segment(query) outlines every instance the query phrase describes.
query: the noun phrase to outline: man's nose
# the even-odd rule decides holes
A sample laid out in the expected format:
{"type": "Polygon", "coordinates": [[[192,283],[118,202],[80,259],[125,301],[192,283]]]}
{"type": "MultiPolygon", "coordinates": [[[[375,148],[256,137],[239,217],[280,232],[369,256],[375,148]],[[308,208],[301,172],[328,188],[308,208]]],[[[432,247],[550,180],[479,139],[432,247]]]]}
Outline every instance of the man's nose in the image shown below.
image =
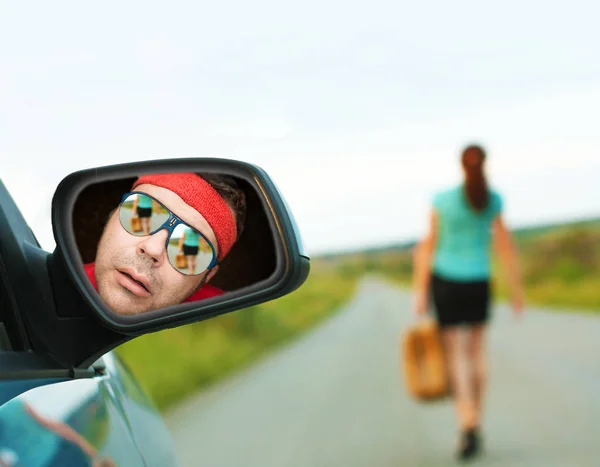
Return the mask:
{"type": "Polygon", "coordinates": [[[161,266],[165,259],[166,255],[166,244],[168,233],[166,229],[161,229],[161,230],[152,235],[145,237],[137,246],[137,253],[141,255],[145,255],[151,258],[155,266],[157,267],[161,266]]]}

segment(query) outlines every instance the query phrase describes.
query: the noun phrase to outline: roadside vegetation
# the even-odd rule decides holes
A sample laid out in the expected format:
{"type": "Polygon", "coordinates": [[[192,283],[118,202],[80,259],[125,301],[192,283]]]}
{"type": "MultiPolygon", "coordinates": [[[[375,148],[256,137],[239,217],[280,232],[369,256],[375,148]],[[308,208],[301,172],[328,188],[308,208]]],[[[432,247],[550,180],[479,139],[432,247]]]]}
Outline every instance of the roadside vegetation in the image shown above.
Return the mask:
{"type": "MultiPolygon", "coordinates": [[[[311,273],[305,284],[292,294],[277,300],[198,323],[142,336],[121,346],[117,351],[129,365],[160,409],[164,410],[181,399],[241,369],[272,350],[300,336],[340,309],[351,298],[359,279],[366,274],[378,275],[403,287],[409,287],[412,279],[411,245],[406,245],[373,251],[327,256],[313,259],[311,273]]],[[[518,231],[516,235],[526,287],[527,304],[564,312],[574,311],[600,313],[600,221],[518,231]]],[[[496,300],[505,300],[508,295],[503,273],[496,260],[495,266],[496,300]]]]}

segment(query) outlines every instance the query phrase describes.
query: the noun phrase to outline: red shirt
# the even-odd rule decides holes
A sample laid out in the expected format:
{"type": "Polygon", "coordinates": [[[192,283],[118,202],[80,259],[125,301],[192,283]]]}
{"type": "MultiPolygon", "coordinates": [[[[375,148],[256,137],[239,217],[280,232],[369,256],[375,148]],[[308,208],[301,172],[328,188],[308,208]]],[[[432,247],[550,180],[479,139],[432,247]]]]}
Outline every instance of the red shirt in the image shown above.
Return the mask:
{"type": "MultiPolygon", "coordinates": [[[[192,302],[216,296],[221,296],[224,292],[220,289],[216,287],[209,284],[205,284],[204,286],[194,292],[190,297],[186,299],[183,303],[192,302]]],[[[97,285],[94,274],[95,268],[95,263],[84,264],[84,269],[91,283],[95,290],[97,290],[97,285]]]]}

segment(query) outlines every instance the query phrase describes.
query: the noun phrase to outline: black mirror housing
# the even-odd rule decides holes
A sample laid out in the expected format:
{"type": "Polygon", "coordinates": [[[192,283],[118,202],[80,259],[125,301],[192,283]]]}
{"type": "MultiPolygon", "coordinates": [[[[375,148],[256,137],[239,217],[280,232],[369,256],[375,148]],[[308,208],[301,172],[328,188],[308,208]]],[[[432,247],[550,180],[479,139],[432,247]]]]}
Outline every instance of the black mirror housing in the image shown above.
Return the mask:
{"type": "MultiPolygon", "coordinates": [[[[265,171],[255,165],[224,159],[178,159],[123,164],[84,170],[71,174],[61,181],[55,193],[52,204],[52,221],[57,248],[56,254],[61,255],[70,277],[85,300],[107,327],[114,331],[134,335],[189,323],[254,305],[280,297],[297,289],[305,280],[309,271],[309,259],[303,250],[299,232],[292,215],[278,189],[265,171]],[[248,217],[262,215],[261,233],[263,237],[261,246],[249,241],[243,246],[244,235],[250,235],[248,229],[242,234],[240,245],[248,249],[263,248],[251,253],[253,264],[245,264],[244,274],[248,275],[248,268],[260,268],[262,257],[269,257],[273,266],[272,271],[265,272],[254,282],[247,280],[246,285],[227,293],[225,297],[211,298],[193,303],[179,304],[153,312],[136,315],[120,316],[112,311],[102,302],[85,275],[77,242],[73,216],[78,196],[88,187],[96,185],[103,189],[106,184],[132,179],[142,174],[169,173],[173,172],[212,173],[233,176],[245,184],[247,197],[254,199],[253,211],[248,213],[248,217]]],[[[235,282],[236,271],[227,271],[231,282],[235,282]]],[[[234,250],[228,259],[235,258],[234,250]]]]}

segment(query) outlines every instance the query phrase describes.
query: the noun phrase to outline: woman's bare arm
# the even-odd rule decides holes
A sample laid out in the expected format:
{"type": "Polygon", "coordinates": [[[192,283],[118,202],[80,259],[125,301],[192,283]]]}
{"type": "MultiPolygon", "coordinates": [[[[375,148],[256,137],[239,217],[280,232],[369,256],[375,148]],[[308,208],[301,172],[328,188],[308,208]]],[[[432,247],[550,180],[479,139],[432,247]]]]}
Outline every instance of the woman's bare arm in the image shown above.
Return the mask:
{"type": "Polygon", "coordinates": [[[428,296],[431,274],[431,266],[433,257],[437,243],[437,228],[438,220],[436,211],[433,209],[430,215],[428,231],[425,236],[415,247],[413,255],[413,283],[417,296],[428,296]]]}
{"type": "Polygon", "coordinates": [[[501,215],[497,215],[493,222],[493,247],[501,262],[512,294],[513,300],[520,307],[522,303],[524,295],[522,275],[518,259],[518,251],[512,235],[506,226],[501,215]]]}

